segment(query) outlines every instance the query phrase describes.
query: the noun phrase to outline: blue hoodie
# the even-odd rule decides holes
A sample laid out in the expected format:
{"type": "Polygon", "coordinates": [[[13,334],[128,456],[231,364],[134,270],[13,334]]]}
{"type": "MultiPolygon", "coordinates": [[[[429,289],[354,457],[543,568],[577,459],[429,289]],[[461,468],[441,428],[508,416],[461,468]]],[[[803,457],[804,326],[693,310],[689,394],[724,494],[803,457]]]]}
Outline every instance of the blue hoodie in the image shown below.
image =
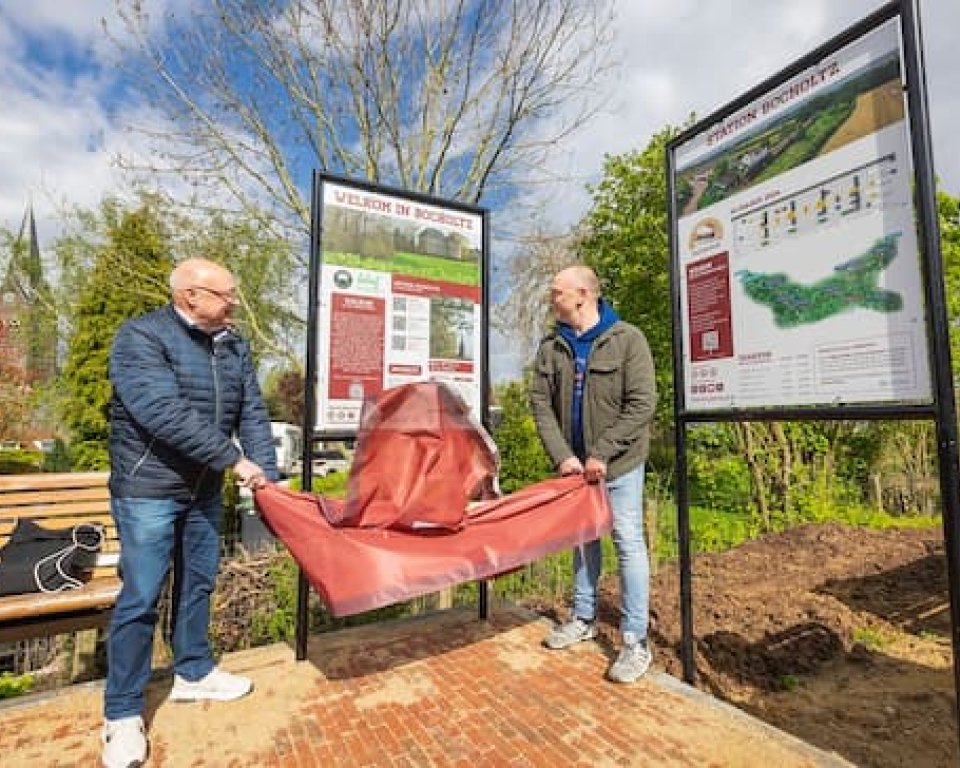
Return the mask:
{"type": "Polygon", "coordinates": [[[557,322],[557,332],[570,346],[574,356],[575,382],[571,405],[572,449],[581,461],[586,460],[582,426],[582,405],[588,358],[593,342],[605,331],[619,321],[619,315],[602,297],[598,302],[599,320],[595,325],[578,336],[571,326],[561,322],[557,322]]]}

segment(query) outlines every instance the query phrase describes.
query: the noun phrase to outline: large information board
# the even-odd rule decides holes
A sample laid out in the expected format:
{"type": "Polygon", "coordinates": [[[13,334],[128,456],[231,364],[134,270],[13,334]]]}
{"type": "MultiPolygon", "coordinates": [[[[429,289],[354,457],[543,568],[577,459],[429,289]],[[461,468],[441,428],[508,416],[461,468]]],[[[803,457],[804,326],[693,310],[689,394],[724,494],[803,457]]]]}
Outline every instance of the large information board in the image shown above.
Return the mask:
{"type": "Polygon", "coordinates": [[[893,17],[786,77],[766,83],[762,91],[693,129],[670,149],[674,216],[674,280],[679,289],[684,408],[689,411],[929,402],[933,397],[927,321],[913,192],[914,172],[906,107],[899,18],[893,17]]]}
{"type": "Polygon", "coordinates": [[[482,209],[319,174],[319,241],[317,293],[315,298],[316,384],[315,431],[355,431],[364,399],[388,388],[420,380],[442,381],[457,391],[481,420],[486,369],[485,327],[486,212],[482,209]]]}

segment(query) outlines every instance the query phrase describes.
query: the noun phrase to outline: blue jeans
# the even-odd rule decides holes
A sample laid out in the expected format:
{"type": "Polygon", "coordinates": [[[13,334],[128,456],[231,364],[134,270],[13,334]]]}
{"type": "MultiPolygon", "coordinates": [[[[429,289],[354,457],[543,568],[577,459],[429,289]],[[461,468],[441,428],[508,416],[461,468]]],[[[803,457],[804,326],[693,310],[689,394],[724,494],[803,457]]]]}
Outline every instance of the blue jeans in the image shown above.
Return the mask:
{"type": "Polygon", "coordinates": [[[150,677],[153,639],[158,616],[158,600],[172,561],[174,570],[173,615],[172,641],[175,672],[190,681],[201,679],[213,669],[214,663],[208,639],[210,600],[219,566],[220,545],[221,499],[217,496],[192,502],[143,498],[121,498],[111,500],[111,511],[117,526],[121,547],[120,565],[123,584],[112,617],[107,644],[108,664],[104,710],[105,717],[111,720],[140,715],[144,705],[144,689],[150,677]]]}
{"type": "MultiPolygon", "coordinates": [[[[631,641],[645,639],[648,631],[649,617],[649,563],[643,528],[644,465],[607,483],[613,516],[612,538],[617,555],[621,594],[621,629],[625,637],[632,636],[631,641]]],[[[575,548],[573,556],[574,580],[573,614],[586,621],[596,619],[597,593],[602,563],[602,552],[600,539],[575,548]]]]}

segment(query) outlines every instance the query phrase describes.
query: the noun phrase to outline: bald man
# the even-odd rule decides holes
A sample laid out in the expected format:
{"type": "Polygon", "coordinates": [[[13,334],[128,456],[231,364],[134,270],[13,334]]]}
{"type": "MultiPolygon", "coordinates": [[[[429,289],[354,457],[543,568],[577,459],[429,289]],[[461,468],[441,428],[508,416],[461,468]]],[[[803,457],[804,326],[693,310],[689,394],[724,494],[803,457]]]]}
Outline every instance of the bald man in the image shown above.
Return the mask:
{"type": "MultiPolygon", "coordinates": [[[[560,475],[582,474],[588,482],[606,482],[613,514],[612,538],[617,554],[620,579],[622,648],[606,675],[613,682],[632,683],[644,674],[652,661],[647,639],[649,604],[649,566],[643,531],[644,474],[656,399],[654,363],[642,331],[620,319],[610,304],[601,297],[598,278],[591,268],[576,264],[557,273],[550,286],[550,303],[557,327],[541,341],[534,364],[530,400],[540,439],[560,475]]],[[[596,637],[597,592],[602,562],[601,542],[595,540],[573,551],[574,581],[572,620],[555,628],[544,641],[548,648],[559,650],[596,637]]]]}
{"type": "Polygon", "coordinates": [[[233,330],[234,314],[239,305],[236,281],[226,268],[204,259],[188,259],[170,273],[171,304],[125,323],[117,333],[110,353],[109,372],[113,390],[110,406],[111,431],[109,444],[111,504],[120,539],[122,588],[113,613],[108,641],[108,673],[104,699],[103,764],[108,768],[138,766],[146,759],[147,743],[142,717],[145,687],[151,673],[151,655],[160,592],[171,564],[174,573],[172,638],[175,678],[170,698],[177,701],[232,700],[251,691],[251,681],[216,668],[208,639],[210,599],[219,565],[222,484],[225,470],[232,469],[240,484],[254,490],[277,476],[268,414],[262,400],[249,347],[233,330]]]}

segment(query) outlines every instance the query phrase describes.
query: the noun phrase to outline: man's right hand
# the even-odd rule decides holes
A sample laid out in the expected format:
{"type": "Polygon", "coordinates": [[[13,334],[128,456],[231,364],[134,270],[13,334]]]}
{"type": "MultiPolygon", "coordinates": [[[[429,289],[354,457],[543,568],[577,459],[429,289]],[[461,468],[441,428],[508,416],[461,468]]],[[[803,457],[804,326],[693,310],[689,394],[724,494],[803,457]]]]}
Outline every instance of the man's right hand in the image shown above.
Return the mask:
{"type": "Polygon", "coordinates": [[[245,457],[241,457],[237,463],[233,466],[233,470],[238,479],[239,485],[254,490],[258,489],[266,485],[267,481],[264,471],[256,464],[245,457]]]}
{"type": "Polygon", "coordinates": [[[583,474],[584,468],[580,460],[575,456],[570,456],[561,463],[558,468],[559,473],[564,476],[575,474],[583,474]]]}

